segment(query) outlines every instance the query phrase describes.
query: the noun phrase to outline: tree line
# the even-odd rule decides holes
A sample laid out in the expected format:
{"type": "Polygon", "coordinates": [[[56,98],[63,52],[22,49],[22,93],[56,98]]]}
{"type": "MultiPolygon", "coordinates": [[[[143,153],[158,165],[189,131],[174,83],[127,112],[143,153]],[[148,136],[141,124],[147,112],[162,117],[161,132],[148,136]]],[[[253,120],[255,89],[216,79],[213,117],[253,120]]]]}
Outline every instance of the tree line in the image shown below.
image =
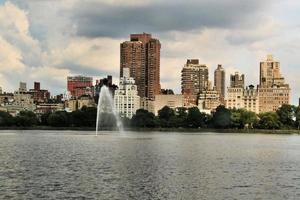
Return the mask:
{"type": "MultiPolygon", "coordinates": [[[[198,107],[187,108],[181,107],[173,109],[167,106],[158,111],[158,115],[156,116],[152,113],[142,109],[137,110],[135,115],[131,119],[125,118],[121,118],[125,127],[142,128],[202,128],[225,129],[299,129],[300,125],[300,107],[284,104],[275,112],[269,112],[257,114],[253,112],[242,109],[228,109],[223,106],[219,106],[213,114],[207,114],[199,111],[198,107]]],[[[70,113],[64,111],[60,111],[38,115],[30,111],[22,111],[15,116],[14,117],[7,112],[0,111],[0,127],[28,127],[39,126],[62,127],[96,127],[97,108],[92,108],[84,107],[80,110],[74,111],[70,113]]],[[[116,123],[112,114],[102,114],[101,119],[102,127],[107,128],[115,127],[116,123]]]]}

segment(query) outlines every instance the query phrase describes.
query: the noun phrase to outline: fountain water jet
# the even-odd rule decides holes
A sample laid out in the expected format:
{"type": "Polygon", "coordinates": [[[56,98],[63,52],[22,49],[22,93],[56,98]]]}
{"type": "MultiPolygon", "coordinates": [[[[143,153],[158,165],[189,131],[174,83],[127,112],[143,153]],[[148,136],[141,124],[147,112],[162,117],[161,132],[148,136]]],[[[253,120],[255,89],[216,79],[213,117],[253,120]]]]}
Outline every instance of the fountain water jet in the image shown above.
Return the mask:
{"type": "Polygon", "coordinates": [[[117,129],[118,127],[119,132],[123,132],[123,127],[122,122],[116,110],[114,105],[114,101],[109,89],[106,85],[103,85],[99,94],[99,96],[97,108],[97,112],[96,131],[96,137],[98,134],[99,126],[101,121],[103,121],[102,117],[106,118],[112,114],[114,117],[116,121],[117,129]]]}

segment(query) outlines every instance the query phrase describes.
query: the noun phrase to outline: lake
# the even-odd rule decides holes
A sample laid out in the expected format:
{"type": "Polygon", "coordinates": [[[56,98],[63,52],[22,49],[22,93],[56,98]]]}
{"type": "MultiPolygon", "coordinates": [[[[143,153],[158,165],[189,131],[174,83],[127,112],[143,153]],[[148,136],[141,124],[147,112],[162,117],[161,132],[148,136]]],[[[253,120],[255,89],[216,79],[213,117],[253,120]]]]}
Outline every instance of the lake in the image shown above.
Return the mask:
{"type": "Polygon", "coordinates": [[[0,199],[121,199],[136,199],[140,200],[155,199],[180,199],[184,200],[209,199],[300,199],[300,136],[292,135],[209,133],[203,133],[129,132],[121,134],[114,132],[101,132],[104,135],[94,136],[94,132],[70,131],[0,131],[0,199]]]}

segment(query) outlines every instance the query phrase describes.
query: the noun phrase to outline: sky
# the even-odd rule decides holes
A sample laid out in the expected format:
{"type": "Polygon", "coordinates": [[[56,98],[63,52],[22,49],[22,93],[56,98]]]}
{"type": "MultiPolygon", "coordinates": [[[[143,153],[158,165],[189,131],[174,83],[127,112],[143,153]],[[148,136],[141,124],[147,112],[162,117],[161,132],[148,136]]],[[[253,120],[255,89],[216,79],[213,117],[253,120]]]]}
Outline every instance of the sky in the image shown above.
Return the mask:
{"type": "Polygon", "coordinates": [[[162,45],[161,52],[161,82],[162,88],[172,88],[176,93],[180,93],[181,70],[187,59],[196,58],[209,67],[211,81],[213,81],[213,72],[218,64],[222,64],[226,71],[226,79],[228,84],[230,74],[238,71],[246,75],[246,84],[258,85],[259,79],[259,62],[265,59],[268,54],[273,54],[274,58],[281,63],[281,72],[292,89],[292,103],[297,105],[300,94],[300,55],[300,1],[295,0],[173,0],[37,0],[0,0],[0,85],[4,91],[13,91],[17,89],[20,81],[27,82],[27,87],[32,89],[34,81],[41,81],[41,87],[50,90],[53,95],[66,92],[66,77],[70,75],[85,75],[97,78],[113,75],[115,84],[119,80],[119,51],[120,43],[129,39],[129,34],[147,32],[159,39],[162,45]]]}

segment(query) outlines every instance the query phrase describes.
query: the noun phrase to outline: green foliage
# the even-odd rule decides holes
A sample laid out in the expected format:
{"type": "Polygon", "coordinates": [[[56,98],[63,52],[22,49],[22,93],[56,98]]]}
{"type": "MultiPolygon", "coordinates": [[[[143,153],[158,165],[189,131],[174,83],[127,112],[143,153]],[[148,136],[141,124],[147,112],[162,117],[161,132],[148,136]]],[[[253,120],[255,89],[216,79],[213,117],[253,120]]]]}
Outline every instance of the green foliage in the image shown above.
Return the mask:
{"type": "Polygon", "coordinates": [[[231,124],[231,111],[228,109],[224,107],[226,106],[220,105],[221,106],[217,107],[216,111],[213,116],[213,120],[212,118],[214,128],[229,128],[231,124]]]}
{"type": "Polygon", "coordinates": [[[196,128],[203,127],[201,128],[206,127],[210,119],[209,115],[205,114],[206,113],[201,113],[197,107],[193,107],[188,109],[187,120],[187,126],[189,127],[196,128]]]}
{"type": "Polygon", "coordinates": [[[59,112],[55,112],[49,115],[47,122],[50,126],[57,127],[68,127],[69,125],[69,116],[67,112],[63,111],[57,111],[59,112]]]}
{"type": "MultiPolygon", "coordinates": [[[[70,121],[71,121],[73,126],[80,127],[95,127],[96,125],[97,112],[97,108],[89,107],[84,107],[80,110],[77,110],[72,112],[70,121]]],[[[101,117],[102,120],[110,118],[109,119],[109,125],[107,123],[106,126],[113,126],[115,125],[111,122],[114,122],[115,124],[115,119],[113,118],[108,114],[104,114],[101,117]],[[108,115],[106,116],[104,118],[104,115],[108,115]]]]}
{"type": "Polygon", "coordinates": [[[14,120],[12,116],[7,112],[0,111],[0,126],[12,126],[14,124],[14,120]]]}
{"type": "Polygon", "coordinates": [[[281,127],[281,123],[280,123],[278,114],[274,112],[265,112],[267,113],[263,113],[259,114],[259,119],[258,123],[254,126],[257,128],[264,129],[279,129],[281,127]]]}
{"type": "Polygon", "coordinates": [[[241,129],[246,128],[253,128],[253,124],[257,122],[257,117],[256,113],[249,111],[248,111],[244,109],[232,109],[231,112],[231,127],[233,128],[237,128],[241,129]]]}
{"type": "Polygon", "coordinates": [[[183,107],[179,107],[175,109],[177,110],[176,111],[175,113],[177,122],[176,120],[176,127],[186,127],[188,126],[187,119],[188,112],[187,108],[183,107]]]}
{"type": "Polygon", "coordinates": [[[174,110],[167,106],[165,106],[160,110],[158,112],[158,117],[160,122],[159,122],[162,127],[172,127],[176,126],[177,119],[176,119],[174,110]]]}
{"type": "Polygon", "coordinates": [[[299,129],[300,127],[300,107],[299,106],[295,108],[295,124],[294,124],[297,129],[299,129]]]}
{"type": "Polygon", "coordinates": [[[276,112],[279,118],[279,120],[282,124],[284,127],[289,128],[293,127],[295,124],[294,120],[296,107],[291,105],[285,104],[281,106],[276,112]]]}
{"type": "Polygon", "coordinates": [[[15,118],[15,125],[18,126],[25,127],[29,127],[34,126],[38,124],[38,120],[36,114],[30,111],[21,111],[15,118]]]}
{"type": "Polygon", "coordinates": [[[131,122],[131,126],[136,127],[155,127],[156,122],[155,121],[155,117],[153,113],[149,112],[146,110],[142,109],[138,109],[136,112],[136,114],[132,117],[131,122]]]}

